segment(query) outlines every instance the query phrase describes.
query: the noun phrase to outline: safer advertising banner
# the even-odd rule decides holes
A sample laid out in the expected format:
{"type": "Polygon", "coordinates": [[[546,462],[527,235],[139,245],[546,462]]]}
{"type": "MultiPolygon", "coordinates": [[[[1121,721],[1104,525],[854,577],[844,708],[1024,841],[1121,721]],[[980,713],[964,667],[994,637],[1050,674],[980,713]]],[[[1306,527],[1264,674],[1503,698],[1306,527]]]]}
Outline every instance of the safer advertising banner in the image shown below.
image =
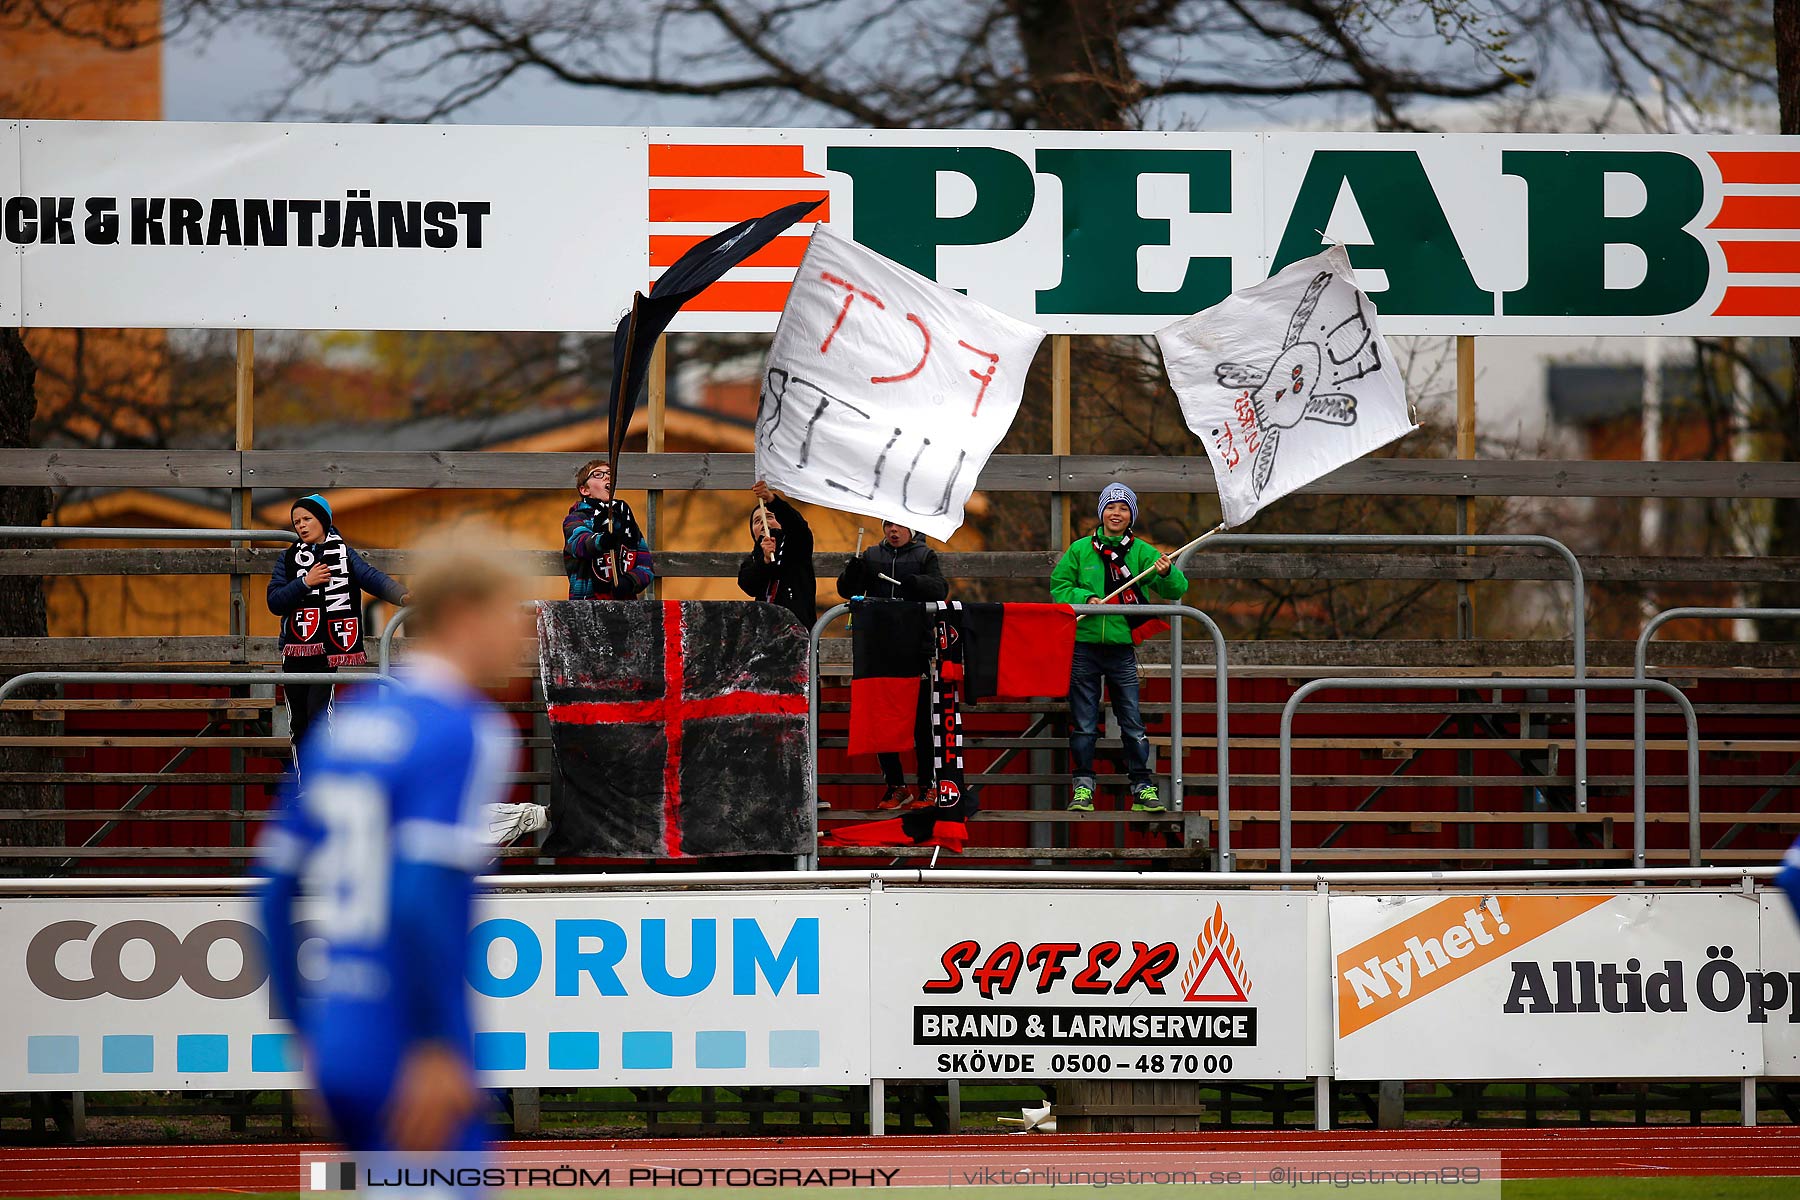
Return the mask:
{"type": "Polygon", "coordinates": [[[1696,893],[1645,890],[1622,893],[1499,893],[1486,895],[1332,896],[1330,903],[1336,1021],[1335,1074],[1345,1079],[1609,1079],[1759,1075],[1763,1070],[1764,1028],[1800,1013],[1784,972],[1800,965],[1791,961],[1764,971],[1759,898],[1736,892],[1696,893]]]}
{"type": "MultiPolygon", "coordinates": [[[[1760,136],[961,131],[70,122],[0,123],[0,247],[22,272],[21,321],[36,326],[609,330],[639,291],[704,236],[789,203],[823,199],[813,216],[866,247],[994,309],[1052,332],[1148,334],[1340,242],[1389,334],[1793,334],[1800,326],[1790,249],[1800,218],[1800,152],[1790,139],[1760,136]]],[[[683,309],[675,329],[772,331],[806,247],[804,224],[757,253],[683,309]]]]}
{"type": "Polygon", "coordinates": [[[1302,895],[1071,890],[933,890],[888,889],[877,894],[872,911],[872,1074],[886,1078],[1064,1078],[1297,1079],[1308,1074],[1308,897],[1302,895]]]}
{"type": "MultiPolygon", "coordinates": [[[[481,902],[467,977],[476,995],[476,1065],[490,1086],[721,1083],[845,1083],[868,1080],[868,901],[865,893],[708,893],[687,895],[501,896],[481,902]]],[[[272,1014],[262,938],[248,900],[27,899],[0,903],[0,1009],[11,1017],[0,1039],[0,1091],[283,1088],[304,1086],[292,1030],[272,1014]]]]}

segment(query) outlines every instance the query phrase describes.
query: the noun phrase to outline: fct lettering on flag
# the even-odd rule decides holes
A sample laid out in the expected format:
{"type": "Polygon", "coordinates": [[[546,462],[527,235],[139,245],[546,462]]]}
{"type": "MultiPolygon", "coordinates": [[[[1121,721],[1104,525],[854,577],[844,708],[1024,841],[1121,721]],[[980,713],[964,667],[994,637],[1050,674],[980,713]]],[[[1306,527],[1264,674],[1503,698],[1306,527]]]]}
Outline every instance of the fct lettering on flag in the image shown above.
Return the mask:
{"type": "Polygon", "coordinates": [[[934,282],[820,225],[815,232],[791,290],[767,360],[756,430],[756,475],[794,498],[842,510],[889,518],[943,540],[956,531],[981,470],[1018,411],[1024,382],[1043,332],[934,282]]]}

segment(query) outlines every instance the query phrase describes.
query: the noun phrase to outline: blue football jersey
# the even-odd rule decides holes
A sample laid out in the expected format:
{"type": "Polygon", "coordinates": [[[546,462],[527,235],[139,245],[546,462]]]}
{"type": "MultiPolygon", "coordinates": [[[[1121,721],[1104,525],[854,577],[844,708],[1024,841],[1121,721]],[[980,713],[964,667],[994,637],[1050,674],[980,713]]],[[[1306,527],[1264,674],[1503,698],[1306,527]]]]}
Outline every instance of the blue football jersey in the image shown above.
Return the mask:
{"type": "Polygon", "coordinates": [[[408,1047],[421,1040],[442,1041],[471,1054],[465,963],[476,874],[488,860],[486,806],[502,799],[513,756],[506,721],[486,699],[425,658],[410,665],[399,686],[364,686],[337,706],[331,725],[308,739],[304,772],[263,843],[263,921],[270,948],[270,976],[280,1007],[294,1020],[309,1048],[321,1093],[343,1121],[347,1107],[378,1112],[408,1047]],[[322,973],[315,967],[305,979],[298,969],[299,942],[316,937],[323,943],[322,973]],[[296,932],[294,902],[300,892],[313,899],[304,925],[296,932]]]}
{"type": "Polygon", "coordinates": [[[1800,839],[1797,839],[1784,856],[1782,865],[1775,878],[1775,883],[1784,890],[1795,911],[1797,918],[1800,918],[1800,839]]]}

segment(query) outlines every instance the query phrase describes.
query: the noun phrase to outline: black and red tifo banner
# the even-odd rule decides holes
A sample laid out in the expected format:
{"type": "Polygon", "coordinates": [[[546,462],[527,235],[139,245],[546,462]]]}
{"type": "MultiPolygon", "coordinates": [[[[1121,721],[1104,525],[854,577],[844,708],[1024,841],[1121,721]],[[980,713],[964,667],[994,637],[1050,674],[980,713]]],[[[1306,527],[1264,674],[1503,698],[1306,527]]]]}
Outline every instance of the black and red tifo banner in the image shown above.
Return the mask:
{"type": "Polygon", "coordinates": [[[677,858],[757,854],[802,854],[812,850],[807,722],[807,637],[782,608],[758,602],[565,602],[544,603],[539,610],[540,655],[554,754],[551,832],[544,849],[548,854],[632,858],[677,858]]]}

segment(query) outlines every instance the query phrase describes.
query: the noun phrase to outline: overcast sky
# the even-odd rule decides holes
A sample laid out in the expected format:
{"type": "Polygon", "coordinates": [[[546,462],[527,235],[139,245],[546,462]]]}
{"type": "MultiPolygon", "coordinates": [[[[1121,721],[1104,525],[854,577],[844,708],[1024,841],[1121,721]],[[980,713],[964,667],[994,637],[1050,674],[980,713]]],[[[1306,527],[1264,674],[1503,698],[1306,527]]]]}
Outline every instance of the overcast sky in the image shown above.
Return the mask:
{"type": "MultiPolygon", "coordinates": [[[[166,49],[164,79],[165,118],[175,120],[266,120],[280,84],[293,77],[293,69],[279,45],[241,20],[201,40],[179,36],[166,49]]],[[[527,72],[456,116],[458,122],[505,124],[720,125],[796,123],[755,119],[741,102],[672,97],[652,97],[567,85],[541,72],[527,72]]],[[[1153,127],[1243,130],[1303,122],[1367,128],[1371,107],[1362,97],[1303,97],[1279,101],[1205,97],[1164,104],[1152,116],[1153,127]]],[[[335,76],[303,92],[302,107],[314,110],[340,110],[400,92],[368,73],[335,76]]],[[[1460,63],[1467,60],[1466,48],[1447,49],[1435,35],[1405,37],[1405,56],[1422,64],[1454,53],[1460,63]]],[[[1557,63],[1549,72],[1561,88],[1583,92],[1599,84],[1598,72],[1579,63],[1557,63]]],[[[408,85],[407,91],[432,90],[434,83],[408,85]]],[[[841,124],[841,118],[824,117],[807,123],[841,124]]]]}

